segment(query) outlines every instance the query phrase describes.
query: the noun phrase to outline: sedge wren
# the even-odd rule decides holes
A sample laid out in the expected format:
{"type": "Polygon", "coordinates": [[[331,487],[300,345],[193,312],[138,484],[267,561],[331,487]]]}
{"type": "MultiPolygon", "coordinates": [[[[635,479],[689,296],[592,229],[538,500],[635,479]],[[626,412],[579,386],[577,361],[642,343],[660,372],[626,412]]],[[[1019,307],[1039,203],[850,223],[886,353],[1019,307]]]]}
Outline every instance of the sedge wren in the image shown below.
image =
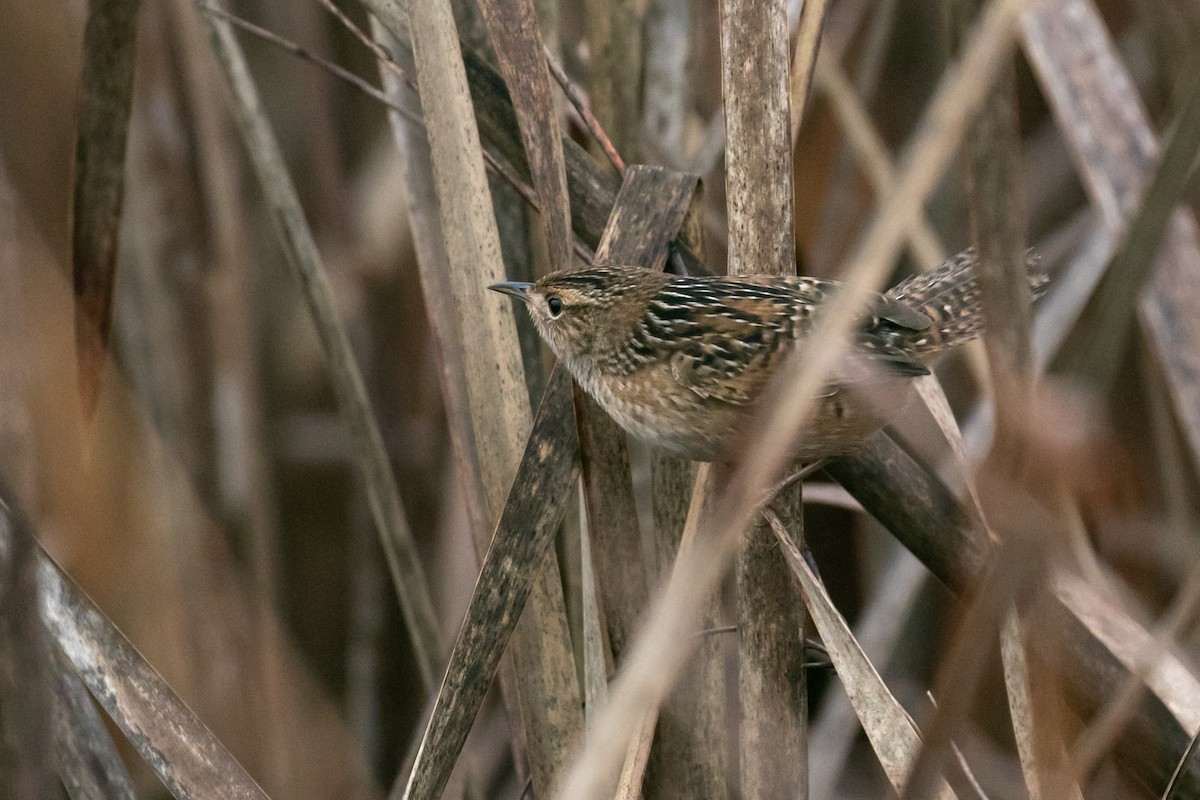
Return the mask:
{"type": "MultiPolygon", "coordinates": [[[[551,273],[534,283],[506,282],[488,287],[523,300],[540,335],[579,383],[624,429],[651,445],[693,460],[712,461],[730,455],[753,413],[754,406],[777,367],[810,332],[839,283],[804,276],[682,277],[635,267],[606,266],[551,273]]],[[[858,327],[847,367],[834,374],[820,396],[816,413],[793,456],[805,462],[847,451],[882,427],[903,408],[914,377],[929,373],[927,363],[940,352],[978,337],[983,329],[974,251],[966,250],[932,271],[912,276],[886,293],[873,295],[867,315],[858,327]]],[[[1029,260],[1030,285],[1036,296],[1046,283],[1032,255],[1029,260]]]]}

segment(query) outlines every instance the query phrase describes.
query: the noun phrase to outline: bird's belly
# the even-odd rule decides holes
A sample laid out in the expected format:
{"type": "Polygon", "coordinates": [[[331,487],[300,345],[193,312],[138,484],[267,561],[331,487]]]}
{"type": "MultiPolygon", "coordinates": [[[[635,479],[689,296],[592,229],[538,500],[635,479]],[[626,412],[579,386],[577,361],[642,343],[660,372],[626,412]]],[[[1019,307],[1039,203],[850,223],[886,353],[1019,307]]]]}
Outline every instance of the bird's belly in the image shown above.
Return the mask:
{"type": "Polygon", "coordinates": [[[651,366],[628,375],[582,375],[576,376],[583,387],[623,429],[649,445],[689,459],[705,461],[715,460],[740,426],[741,410],[733,406],[718,408],[679,384],[670,373],[669,366],[651,366]]]}
{"type": "MultiPolygon", "coordinates": [[[[691,460],[711,461],[735,458],[738,449],[753,437],[758,404],[740,405],[702,397],[678,383],[666,365],[647,368],[627,376],[597,375],[580,379],[583,386],[623,429],[651,446],[691,460]]],[[[841,391],[818,398],[815,413],[790,455],[799,461],[808,462],[853,449],[901,412],[912,396],[911,381],[894,381],[862,391],[841,391]]]]}

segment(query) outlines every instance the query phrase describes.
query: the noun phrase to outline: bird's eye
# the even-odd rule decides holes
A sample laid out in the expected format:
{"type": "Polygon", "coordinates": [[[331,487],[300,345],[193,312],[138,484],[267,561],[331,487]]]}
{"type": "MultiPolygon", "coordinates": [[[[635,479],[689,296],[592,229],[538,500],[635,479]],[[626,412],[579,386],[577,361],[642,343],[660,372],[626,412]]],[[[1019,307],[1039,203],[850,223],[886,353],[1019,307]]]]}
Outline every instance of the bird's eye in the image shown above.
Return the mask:
{"type": "Polygon", "coordinates": [[[564,306],[562,299],[557,296],[551,296],[547,297],[547,307],[551,317],[556,318],[562,313],[564,306]]]}

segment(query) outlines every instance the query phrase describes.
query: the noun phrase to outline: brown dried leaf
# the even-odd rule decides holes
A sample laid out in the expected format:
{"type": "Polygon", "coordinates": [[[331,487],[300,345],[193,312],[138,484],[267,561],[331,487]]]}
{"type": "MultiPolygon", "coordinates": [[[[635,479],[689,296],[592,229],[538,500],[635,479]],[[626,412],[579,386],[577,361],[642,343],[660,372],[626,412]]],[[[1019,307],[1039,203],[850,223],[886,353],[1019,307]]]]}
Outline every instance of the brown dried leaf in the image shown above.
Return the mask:
{"type": "MultiPolygon", "coordinates": [[[[891,693],[859,645],[845,620],[833,604],[823,585],[813,572],[787,533],[772,520],[775,536],[784,557],[799,585],[805,602],[832,662],[888,779],[898,793],[902,791],[908,777],[909,771],[921,748],[920,734],[911,718],[891,693]]],[[[936,795],[943,798],[955,796],[944,783],[936,795]]]]}
{"type": "Polygon", "coordinates": [[[481,0],[480,7],[512,100],[530,169],[533,186],[539,200],[540,218],[545,226],[551,262],[558,270],[571,264],[573,238],[561,133],[533,0],[481,0]]]}
{"type": "Polygon", "coordinates": [[[124,182],[125,149],[134,81],[138,0],[91,0],[84,36],[83,72],[79,97],[72,210],[72,254],[76,308],[75,325],[79,388],[85,417],[90,419],[98,401],[111,330],[113,291],[118,250],[124,182]]]}
{"type": "Polygon", "coordinates": [[[216,797],[231,800],[267,800],[267,795],[129,642],[72,581],[43,552],[40,562],[40,606],[42,619],[96,699],[175,797],[184,800],[216,797]]]}
{"type": "MultiPolygon", "coordinates": [[[[445,786],[533,586],[533,581],[543,574],[549,546],[575,486],[579,468],[577,440],[569,403],[570,379],[564,368],[557,367],[550,375],[529,442],[482,567],[464,622],[456,640],[419,753],[405,789],[405,798],[437,797],[445,786]]],[[[559,743],[564,749],[573,743],[568,741],[559,743]]]]}

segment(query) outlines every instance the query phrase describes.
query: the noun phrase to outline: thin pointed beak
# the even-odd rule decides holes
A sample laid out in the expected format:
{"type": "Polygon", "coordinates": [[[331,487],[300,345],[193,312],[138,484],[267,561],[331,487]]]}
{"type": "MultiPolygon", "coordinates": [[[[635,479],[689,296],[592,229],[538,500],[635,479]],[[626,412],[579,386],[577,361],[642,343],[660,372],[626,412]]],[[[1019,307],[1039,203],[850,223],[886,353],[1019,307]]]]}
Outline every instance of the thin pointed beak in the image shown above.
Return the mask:
{"type": "Polygon", "coordinates": [[[513,281],[515,282],[503,282],[490,285],[488,288],[493,291],[512,296],[525,302],[529,302],[529,291],[532,287],[533,283],[513,281]]]}

